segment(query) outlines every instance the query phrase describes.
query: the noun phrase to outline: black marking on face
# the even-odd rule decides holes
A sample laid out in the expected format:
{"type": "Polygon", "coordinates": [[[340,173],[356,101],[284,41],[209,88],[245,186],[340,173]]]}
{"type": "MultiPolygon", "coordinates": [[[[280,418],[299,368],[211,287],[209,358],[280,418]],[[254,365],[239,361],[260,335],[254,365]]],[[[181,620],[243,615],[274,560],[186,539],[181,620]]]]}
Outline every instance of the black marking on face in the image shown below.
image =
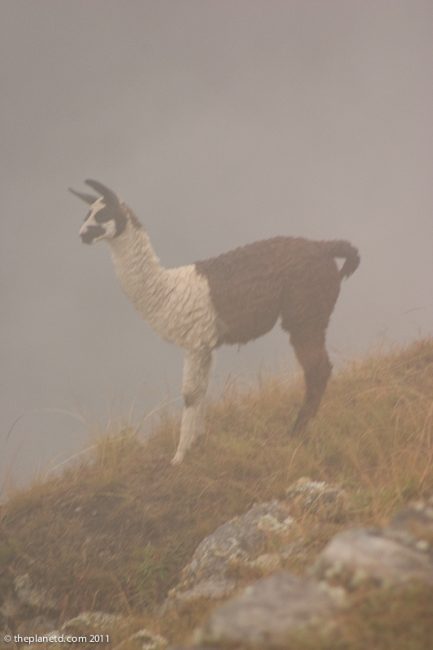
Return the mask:
{"type": "Polygon", "coordinates": [[[85,232],[80,235],[83,243],[90,244],[97,238],[102,236],[106,232],[102,226],[88,226],[85,232]]]}
{"type": "Polygon", "coordinates": [[[112,220],[116,226],[115,236],[120,235],[125,229],[127,220],[125,215],[122,210],[119,206],[104,205],[94,216],[95,221],[99,224],[102,224],[112,220]]]}
{"type": "Polygon", "coordinates": [[[81,236],[83,241],[89,243],[99,237],[107,235],[107,230],[103,225],[113,221],[114,229],[110,229],[110,237],[114,238],[120,235],[125,229],[127,221],[126,215],[123,209],[119,206],[106,205],[101,203],[98,210],[91,209],[83,222],[88,224],[81,236]]]}
{"type": "Polygon", "coordinates": [[[98,223],[103,223],[113,219],[114,221],[114,216],[112,215],[110,210],[105,207],[95,214],[95,221],[98,223]]]}
{"type": "Polygon", "coordinates": [[[126,229],[127,219],[123,211],[120,206],[106,206],[94,216],[97,223],[103,223],[108,221],[113,220],[116,228],[114,237],[118,236],[126,229]]]}

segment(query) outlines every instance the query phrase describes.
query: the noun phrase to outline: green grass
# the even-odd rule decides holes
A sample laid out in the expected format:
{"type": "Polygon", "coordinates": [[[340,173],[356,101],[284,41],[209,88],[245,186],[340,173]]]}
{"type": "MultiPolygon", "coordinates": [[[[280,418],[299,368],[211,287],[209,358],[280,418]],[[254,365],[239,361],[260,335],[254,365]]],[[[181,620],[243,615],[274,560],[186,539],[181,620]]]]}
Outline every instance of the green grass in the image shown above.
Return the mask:
{"type": "MultiPolygon", "coordinates": [[[[306,437],[292,438],[287,434],[302,395],[302,384],[277,377],[262,380],[259,388],[239,390],[233,387],[208,409],[208,431],[178,468],[168,464],[177,444],[178,418],[167,414],[150,442],[143,446],[132,431],[110,432],[99,441],[93,457],[66,470],[62,475],[13,494],[0,513],[0,586],[4,591],[16,575],[28,572],[36,583],[51,590],[61,604],[64,619],[87,609],[124,612],[132,616],[145,611],[151,616],[152,609],[162,601],[201,539],[229,518],[246,510],[255,502],[283,496],[286,486],[303,476],[343,485],[349,495],[349,510],[346,522],[318,526],[307,518],[303,523],[307,553],[292,569],[300,572],[338,529],[354,525],[382,524],[410,499],[433,493],[433,340],[429,339],[357,362],[335,375],[329,386],[319,414],[310,427],[306,437]]],[[[179,636],[173,625],[167,632],[176,640],[179,636]]],[[[369,641],[364,647],[386,648],[369,641]]]]}

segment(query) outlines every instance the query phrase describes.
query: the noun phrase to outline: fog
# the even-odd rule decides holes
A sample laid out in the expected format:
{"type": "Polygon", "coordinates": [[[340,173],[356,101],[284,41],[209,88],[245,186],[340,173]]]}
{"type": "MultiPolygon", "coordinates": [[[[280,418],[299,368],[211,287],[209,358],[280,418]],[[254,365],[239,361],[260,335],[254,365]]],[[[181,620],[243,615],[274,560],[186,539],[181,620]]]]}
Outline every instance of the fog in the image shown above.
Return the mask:
{"type": "MultiPolygon", "coordinates": [[[[77,235],[87,207],[66,191],[68,185],[83,190],[83,178],[96,178],[119,192],[143,222],[162,262],[168,266],[188,263],[258,239],[284,234],[321,239],[347,238],[360,249],[362,266],[344,285],[328,331],[329,351],[336,367],[379,347],[408,341],[432,332],[433,71],[433,4],[428,0],[206,0],[76,0],[72,2],[4,0],[0,3],[2,202],[1,225],[1,422],[0,483],[5,489],[56,466],[94,441],[95,433],[117,419],[136,422],[168,401],[178,407],[183,353],[162,341],[136,314],[119,287],[105,242],[86,248],[77,235]]],[[[242,384],[255,383],[260,372],[294,372],[296,368],[287,337],[278,329],[241,349],[226,346],[217,353],[211,391],[216,396],[230,376],[242,384]]]]}

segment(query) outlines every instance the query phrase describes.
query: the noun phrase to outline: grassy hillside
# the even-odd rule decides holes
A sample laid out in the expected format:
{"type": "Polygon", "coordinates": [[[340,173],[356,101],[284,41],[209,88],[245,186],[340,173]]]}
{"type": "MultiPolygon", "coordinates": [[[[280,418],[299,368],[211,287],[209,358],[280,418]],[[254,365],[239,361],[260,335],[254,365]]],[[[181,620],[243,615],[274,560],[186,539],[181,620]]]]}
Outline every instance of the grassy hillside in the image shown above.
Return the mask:
{"type": "Polygon", "coordinates": [[[70,469],[61,476],[13,495],[0,514],[0,592],[11,584],[15,575],[29,573],[36,583],[50,589],[61,604],[64,618],[87,609],[136,613],[160,603],[203,537],[234,515],[245,511],[252,503],[283,495],[286,487],[301,476],[343,485],[349,496],[349,517],[345,522],[309,528],[305,521],[306,556],[290,569],[299,571],[340,527],[356,524],[382,523],[409,499],[433,493],[433,339],[354,363],[335,375],[329,386],[320,413],[309,429],[308,437],[290,438],[287,433],[302,395],[302,385],[279,378],[265,380],[259,388],[240,393],[233,388],[208,409],[208,434],[199,441],[182,466],[173,468],[169,463],[177,442],[178,421],[167,415],[150,442],[143,446],[132,431],[110,432],[100,441],[92,459],[70,469]]]}

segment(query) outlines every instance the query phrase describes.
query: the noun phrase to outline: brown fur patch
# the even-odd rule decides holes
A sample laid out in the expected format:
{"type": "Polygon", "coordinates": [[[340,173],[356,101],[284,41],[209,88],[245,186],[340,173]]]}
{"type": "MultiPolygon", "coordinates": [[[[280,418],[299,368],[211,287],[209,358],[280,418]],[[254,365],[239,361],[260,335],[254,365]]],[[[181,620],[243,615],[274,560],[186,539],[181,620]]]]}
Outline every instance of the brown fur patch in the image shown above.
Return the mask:
{"type": "MultiPolygon", "coordinates": [[[[207,278],[212,301],[219,318],[225,326],[218,343],[245,343],[266,333],[274,326],[278,318],[282,318],[282,327],[292,333],[306,329],[312,331],[325,331],[339,292],[340,286],[340,273],[334,259],[335,256],[352,257],[357,252],[348,242],[323,242],[291,237],[277,237],[256,242],[207,260],[196,262],[196,271],[207,278]]],[[[352,266],[358,266],[353,261],[352,266]]]]}

